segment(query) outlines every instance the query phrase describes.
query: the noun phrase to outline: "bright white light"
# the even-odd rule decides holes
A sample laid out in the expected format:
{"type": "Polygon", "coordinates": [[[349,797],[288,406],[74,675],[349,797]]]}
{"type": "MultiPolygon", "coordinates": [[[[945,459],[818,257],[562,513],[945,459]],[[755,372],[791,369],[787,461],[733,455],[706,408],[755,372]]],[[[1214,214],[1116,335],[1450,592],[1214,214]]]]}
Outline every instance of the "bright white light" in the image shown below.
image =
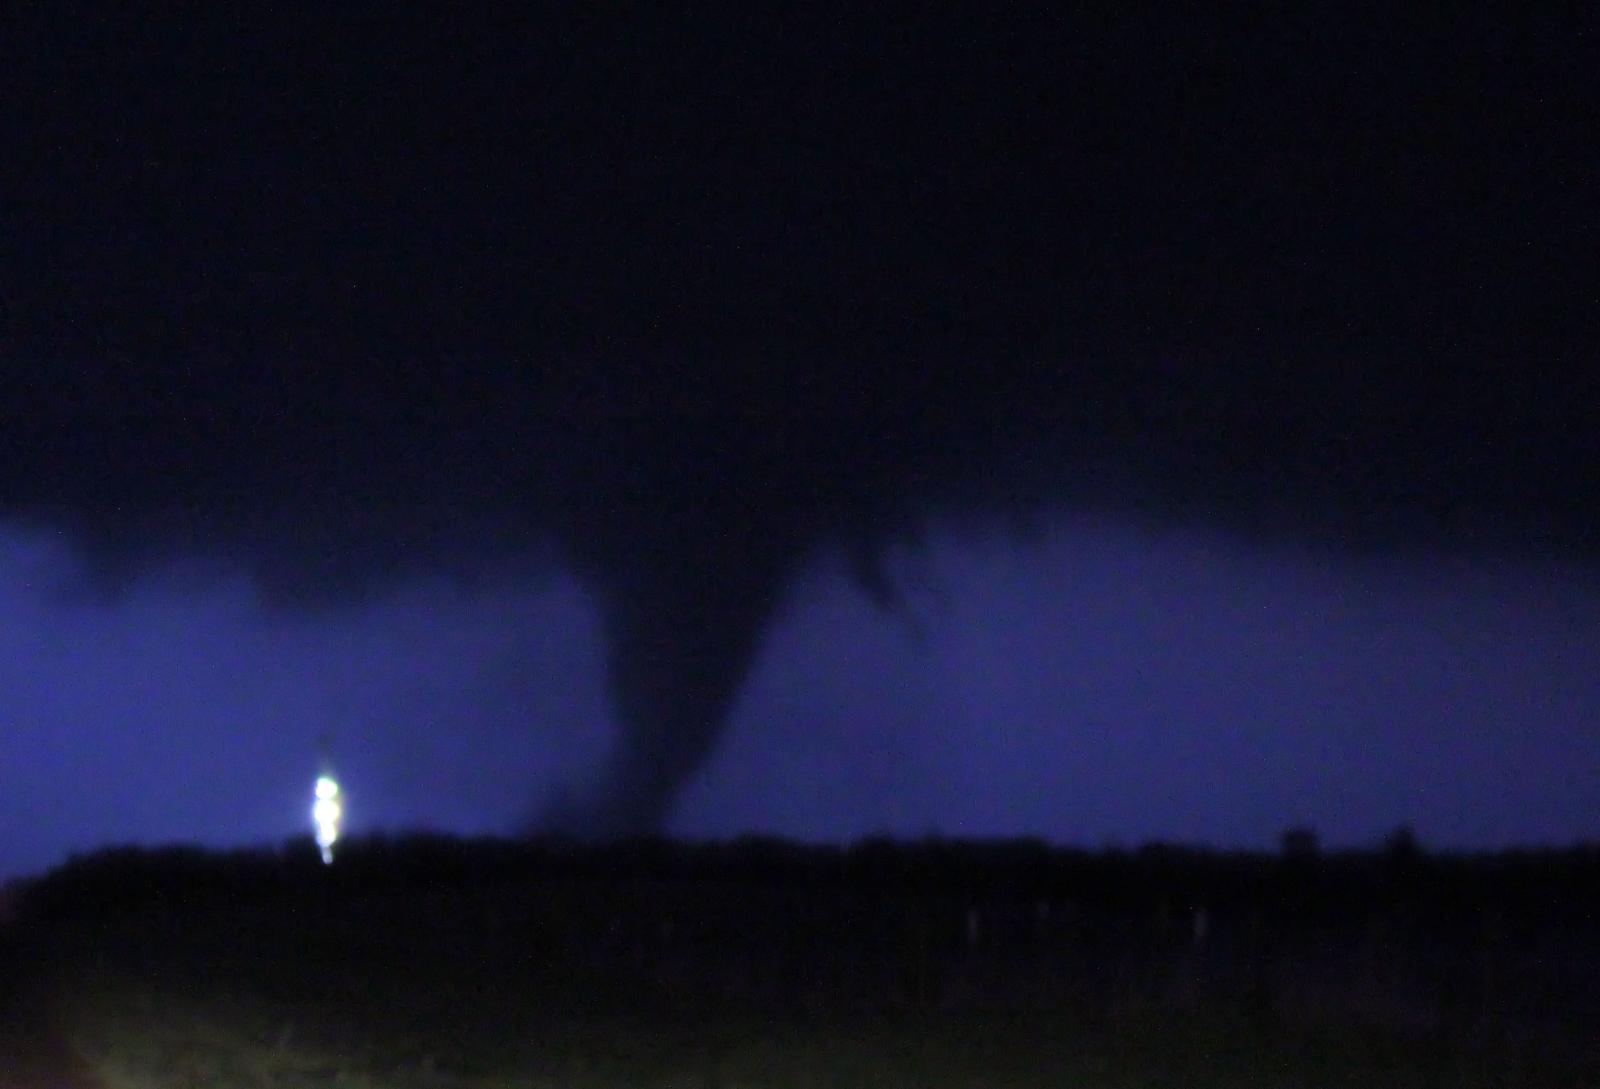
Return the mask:
{"type": "Polygon", "coordinates": [[[316,781],[314,791],[315,799],[311,813],[316,827],[316,841],[320,849],[324,864],[331,864],[333,857],[332,849],[339,836],[339,825],[344,811],[339,797],[340,789],[336,781],[329,775],[321,775],[316,781]]]}

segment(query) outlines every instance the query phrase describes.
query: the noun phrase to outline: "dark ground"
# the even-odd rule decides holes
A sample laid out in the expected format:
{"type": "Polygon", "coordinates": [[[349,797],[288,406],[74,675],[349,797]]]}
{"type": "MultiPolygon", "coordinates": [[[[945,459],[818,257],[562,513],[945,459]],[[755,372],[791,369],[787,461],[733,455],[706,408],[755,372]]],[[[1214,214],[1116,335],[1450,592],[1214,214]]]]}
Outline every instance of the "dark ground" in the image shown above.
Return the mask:
{"type": "Polygon", "coordinates": [[[94,1089],[98,1084],[68,1047],[51,1015],[47,984],[48,966],[40,963],[36,951],[22,949],[14,936],[0,936],[0,1089],[94,1089]]]}
{"type": "Polygon", "coordinates": [[[306,848],[216,856],[197,851],[111,852],[74,861],[27,889],[8,960],[13,1072],[2,1088],[89,1084],[69,1068],[63,1036],[111,1086],[218,1085],[905,1085],[1600,1086],[1600,918],[1600,850],[1441,858],[1403,844],[1373,854],[1281,857],[1151,849],[1130,853],[1060,852],[1032,844],[869,844],[846,852],[758,842],[703,849],[648,843],[591,850],[425,838],[355,843],[326,870],[306,848]]]}

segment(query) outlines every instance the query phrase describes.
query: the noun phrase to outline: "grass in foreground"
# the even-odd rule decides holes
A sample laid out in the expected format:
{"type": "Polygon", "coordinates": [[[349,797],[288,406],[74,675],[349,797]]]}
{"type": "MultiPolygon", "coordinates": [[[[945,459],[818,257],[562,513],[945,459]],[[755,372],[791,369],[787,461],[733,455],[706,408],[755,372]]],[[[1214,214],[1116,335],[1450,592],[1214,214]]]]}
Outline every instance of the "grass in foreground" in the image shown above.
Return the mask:
{"type": "Polygon", "coordinates": [[[1592,1038],[1594,929],[1582,911],[1596,872],[1588,855],[1549,863],[1548,874],[1372,865],[1339,872],[1213,859],[1218,927],[1203,951],[1173,932],[1171,908],[1205,884],[1191,859],[1156,856],[1137,862],[995,857],[936,855],[911,871],[909,854],[844,858],[541,855],[498,847],[421,843],[374,848],[333,871],[298,856],[111,855],[71,867],[34,892],[10,958],[16,978],[48,996],[63,1038],[107,1089],[370,1087],[800,1089],[804,1087],[985,1087],[1346,1089],[1600,1089],[1600,1059],[1592,1038]],[[1424,925],[1477,886],[1487,882],[1471,924],[1435,932],[1424,925]],[[1318,876],[1367,915],[1300,918],[1322,902],[1318,876]],[[974,946],[968,913],[976,902],[992,907],[993,939],[974,946]],[[1060,909],[1044,927],[1036,907],[1047,891],[1060,909]],[[1035,887],[1053,864],[1057,885],[1035,887]]]}
{"type": "Polygon", "coordinates": [[[352,1089],[703,1087],[707,1089],[802,1089],[806,1087],[984,1087],[1071,1086],[1080,1089],[1136,1089],[1148,1086],[1284,1089],[1361,1086],[1472,1089],[1500,1086],[1591,1088],[1600,1084],[1600,1071],[1542,1057],[1529,1048],[1486,1048],[1351,1027],[1289,1030],[1222,1017],[1151,1014],[1081,1021],[1037,1014],[1016,1017],[937,1015],[880,1016],[831,1023],[718,1016],[704,1021],[686,1010],[653,1018],[574,1017],[534,1007],[503,1009],[504,996],[482,995],[481,1007],[452,1017],[430,1013],[408,1020],[397,995],[373,995],[379,1014],[308,999],[291,1004],[221,993],[208,997],[159,991],[136,979],[82,977],[59,1006],[68,1040],[108,1089],[348,1087],[352,1089]]]}

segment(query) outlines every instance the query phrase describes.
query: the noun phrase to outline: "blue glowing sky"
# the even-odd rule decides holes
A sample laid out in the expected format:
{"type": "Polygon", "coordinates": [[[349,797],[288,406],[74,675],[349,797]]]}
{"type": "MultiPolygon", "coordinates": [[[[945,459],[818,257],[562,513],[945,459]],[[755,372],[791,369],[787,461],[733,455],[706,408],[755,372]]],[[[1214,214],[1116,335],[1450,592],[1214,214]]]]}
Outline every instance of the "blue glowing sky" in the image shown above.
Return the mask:
{"type": "MultiPolygon", "coordinates": [[[[1548,564],[1326,555],[1197,531],[1156,531],[1098,519],[1061,517],[1024,539],[935,531],[925,552],[893,559],[906,606],[888,615],[859,595],[834,557],[820,555],[800,576],[739,698],[723,745],[682,797],[668,828],[680,836],[721,837],[752,831],[839,842],[867,835],[1035,836],[1089,846],[1157,840],[1268,847],[1290,823],[1313,824],[1330,844],[1364,844],[1409,821],[1426,843],[1453,848],[1567,842],[1600,835],[1600,585],[1592,574],[1548,564]]],[[[596,609],[582,586],[564,573],[507,575],[469,590],[445,581],[398,583],[368,603],[304,611],[263,609],[243,571],[159,569],[110,600],[83,592],[61,538],[11,526],[0,538],[0,874],[34,871],[75,851],[118,842],[250,844],[306,834],[320,735],[330,734],[355,833],[385,827],[504,833],[595,769],[612,738],[596,609]]]]}

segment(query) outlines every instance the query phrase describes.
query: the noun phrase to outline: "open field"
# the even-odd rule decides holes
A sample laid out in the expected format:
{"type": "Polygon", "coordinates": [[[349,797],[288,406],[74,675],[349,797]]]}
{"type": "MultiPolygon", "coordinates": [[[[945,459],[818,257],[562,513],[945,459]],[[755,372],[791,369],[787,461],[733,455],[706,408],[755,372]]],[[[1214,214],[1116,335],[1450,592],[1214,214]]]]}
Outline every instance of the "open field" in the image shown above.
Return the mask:
{"type": "Polygon", "coordinates": [[[1600,1086],[1600,1053],[1594,1038],[1600,925],[1578,896],[1595,888],[1595,853],[1478,861],[1350,859],[1313,862],[1171,853],[1065,856],[1023,847],[874,848],[842,854],[760,845],[699,852],[654,845],[579,853],[431,840],[360,845],[327,870],[294,851],[217,857],[197,853],[112,854],[79,861],[31,889],[6,955],[13,994],[26,990],[84,1071],[109,1089],[168,1087],[835,1086],[1296,1086],[1600,1086]]]}

